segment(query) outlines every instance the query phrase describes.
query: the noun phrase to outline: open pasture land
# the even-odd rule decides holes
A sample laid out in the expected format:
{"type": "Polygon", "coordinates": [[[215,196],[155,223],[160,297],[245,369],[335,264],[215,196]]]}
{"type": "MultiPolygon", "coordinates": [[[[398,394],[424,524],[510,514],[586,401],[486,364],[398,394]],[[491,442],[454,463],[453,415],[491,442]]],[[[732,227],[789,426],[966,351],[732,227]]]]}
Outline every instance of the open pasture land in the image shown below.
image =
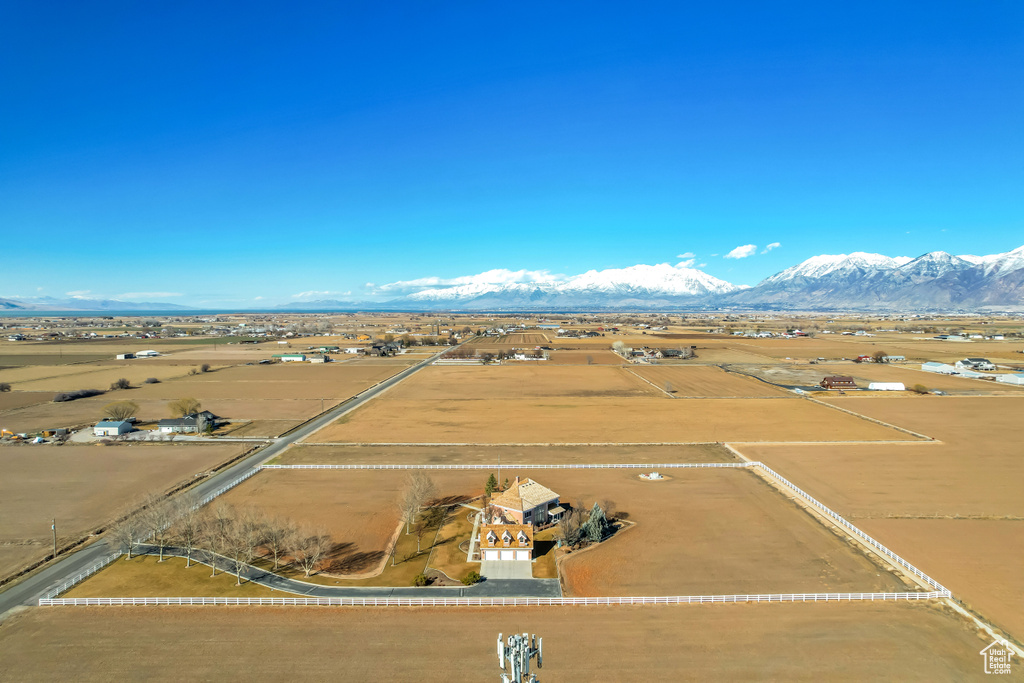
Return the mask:
{"type": "Polygon", "coordinates": [[[1019,454],[1021,441],[1024,436],[1024,422],[1020,419],[1024,405],[1024,396],[981,396],[977,397],[923,396],[907,400],[900,396],[840,396],[830,394],[821,398],[834,405],[901,426],[928,435],[964,449],[965,454],[976,453],[983,449],[988,453],[1008,452],[1019,454]]]}
{"type": "Polygon", "coordinates": [[[1024,520],[946,519],[872,519],[862,521],[861,527],[882,543],[899,552],[952,591],[954,595],[995,625],[1007,631],[1020,641],[1024,638],[1024,577],[1021,570],[1024,565],[1024,520]]]}
{"type": "MultiPolygon", "coordinates": [[[[976,395],[1020,394],[1024,389],[1012,385],[927,372],[919,370],[919,364],[896,365],[890,364],[839,362],[814,364],[799,363],[746,365],[736,365],[733,369],[739,372],[746,373],[776,384],[802,386],[818,386],[824,377],[835,375],[852,376],[860,389],[867,389],[870,382],[901,382],[908,388],[920,383],[929,389],[937,389],[956,394],[976,395]]],[[[899,396],[891,393],[887,396],[899,396]]]]}
{"type": "Polygon", "coordinates": [[[623,358],[610,350],[601,349],[583,350],[560,349],[550,352],[550,360],[544,364],[559,365],[611,365],[615,366],[624,364],[623,358]]]}
{"type": "MultiPolygon", "coordinates": [[[[25,391],[68,392],[83,389],[96,389],[105,390],[114,382],[122,378],[128,379],[133,386],[142,386],[146,378],[154,377],[162,382],[177,378],[185,378],[191,367],[164,365],[123,365],[119,367],[113,367],[89,364],[87,365],[63,366],[60,370],[77,370],[77,372],[62,372],[54,377],[52,367],[38,366],[11,371],[25,377],[24,379],[1,380],[11,382],[12,388],[25,391]],[[28,379],[32,374],[40,375],[40,379],[28,379]]],[[[5,373],[1,370],[0,377],[5,373]]]]}
{"type": "Polygon", "coordinates": [[[33,608],[0,624],[0,681],[94,681],[162,679],[172,671],[187,671],[185,678],[200,680],[239,680],[258,662],[262,680],[289,680],[297,677],[323,681],[337,676],[342,661],[346,680],[498,680],[495,644],[498,633],[532,632],[544,638],[543,680],[586,683],[610,681],[751,680],[823,681],[850,680],[947,681],[983,678],[979,650],[987,644],[963,620],[932,604],[886,603],[809,603],[666,606],[379,608],[138,607],[96,608],[33,608]],[[442,639],[424,637],[425,632],[456,635],[442,639]],[[587,656],[580,656],[580,643],[586,643],[587,656]]]}
{"type": "Polygon", "coordinates": [[[579,497],[586,503],[608,499],[635,524],[598,547],[573,554],[561,561],[564,586],[572,596],[632,595],[637,596],[871,591],[907,591],[912,585],[881,568],[746,469],[671,470],[667,481],[653,482],[640,480],[635,472],[624,470],[577,473],[564,471],[537,473],[538,480],[572,501],[579,497]]]}
{"type": "MultiPolygon", "coordinates": [[[[53,397],[53,392],[32,392],[12,391],[0,393],[0,412],[46,402],[49,402],[53,397]]],[[[3,426],[3,420],[0,416],[0,426],[3,426]]]]}
{"type": "Polygon", "coordinates": [[[833,335],[823,337],[786,339],[776,338],[754,339],[738,338],[729,343],[730,347],[739,350],[744,350],[777,359],[791,358],[804,360],[822,357],[829,359],[849,358],[864,354],[870,354],[881,347],[872,347],[870,338],[833,335]]]}
{"type": "Polygon", "coordinates": [[[913,440],[911,435],[798,398],[750,399],[586,398],[459,400],[410,401],[393,398],[389,393],[345,416],[308,438],[308,443],[362,442],[429,443],[666,443],[724,441],[756,442],[781,441],[913,440]]]}
{"type": "MultiPolygon", "coordinates": [[[[242,453],[249,446],[240,444],[224,444],[84,446],[66,444],[62,446],[0,446],[0,520],[0,544],[9,543],[37,544],[34,559],[43,558],[49,551],[51,518],[56,518],[59,544],[74,540],[85,533],[103,525],[124,507],[139,502],[147,493],[164,491],[242,453]]],[[[0,565],[0,577],[18,568],[0,565]]]]}
{"type": "Polygon", "coordinates": [[[742,445],[737,449],[750,459],[762,461],[819,500],[857,524],[864,518],[883,518],[891,516],[1024,516],[1024,461],[1016,448],[988,449],[982,443],[970,448],[946,443],[911,443],[901,444],[742,445]]]}
{"type": "Polygon", "coordinates": [[[514,365],[468,366],[432,366],[418,372],[387,393],[387,399],[427,401],[445,398],[474,399],[567,397],[648,397],[660,395],[658,390],[625,370],[617,367],[559,367],[538,362],[514,365]]]}
{"type": "Polygon", "coordinates": [[[658,387],[672,392],[678,397],[752,397],[791,396],[790,392],[738,374],[728,372],[716,367],[697,365],[672,366],[662,365],[639,365],[631,368],[632,372],[646,379],[658,387]]]}
{"type": "Polygon", "coordinates": [[[719,444],[702,444],[671,446],[644,445],[580,446],[571,445],[533,446],[331,446],[301,445],[293,446],[272,462],[278,464],[491,464],[497,469],[499,462],[507,464],[580,464],[611,463],[675,463],[736,462],[735,456],[719,444]]]}
{"type": "MultiPolygon", "coordinates": [[[[225,494],[218,500],[240,507],[255,507],[271,515],[289,519],[299,524],[325,529],[335,543],[345,545],[334,553],[336,560],[348,570],[344,573],[357,573],[373,570],[389,550],[389,540],[399,524],[398,504],[408,475],[403,471],[281,470],[264,470],[225,494]]],[[[470,471],[428,473],[437,484],[437,498],[468,499],[482,494],[487,477],[485,473],[470,471]]]]}
{"type": "Polygon", "coordinates": [[[735,348],[731,346],[716,346],[700,346],[695,350],[696,358],[683,361],[687,364],[717,364],[740,363],[761,363],[772,362],[772,358],[759,352],[755,349],[749,349],[735,348]]]}

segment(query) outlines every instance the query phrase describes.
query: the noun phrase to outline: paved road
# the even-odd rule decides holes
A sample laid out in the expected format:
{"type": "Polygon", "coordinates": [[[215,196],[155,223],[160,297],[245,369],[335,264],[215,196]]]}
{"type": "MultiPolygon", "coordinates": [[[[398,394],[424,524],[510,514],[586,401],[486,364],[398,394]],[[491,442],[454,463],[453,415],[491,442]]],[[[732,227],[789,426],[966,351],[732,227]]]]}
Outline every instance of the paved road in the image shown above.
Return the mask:
{"type": "MultiPolygon", "coordinates": [[[[240,572],[243,579],[292,595],[311,597],[395,598],[402,597],[426,598],[489,597],[562,597],[558,579],[488,579],[469,587],[456,586],[427,588],[405,587],[347,587],[316,584],[286,578],[265,570],[249,565],[244,565],[240,572]]],[[[209,566],[215,563],[218,569],[225,573],[234,574],[233,567],[228,559],[201,550],[193,552],[193,560],[209,566]]],[[[142,546],[135,554],[157,554],[157,549],[152,546],[142,546]]],[[[164,554],[184,557],[184,552],[177,548],[165,548],[164,554]]]]}
{"type": "MultiPolygon", "coordinates": [[[[365,390],[241,461],[216,473],[191,489],[200,499],[213,493],[253,467],[262,463],[277,455],[290,446],[402,381],[428,365],[440,356],[441,352],[414,365],[375,386],[365,390]]],[[[64,557],[0,593],[0,616],[15,606],[37,604],[39,598],[51,587],[56,586],[73,577],[113,551],[106,539],[102,539],[64,557]]]]}

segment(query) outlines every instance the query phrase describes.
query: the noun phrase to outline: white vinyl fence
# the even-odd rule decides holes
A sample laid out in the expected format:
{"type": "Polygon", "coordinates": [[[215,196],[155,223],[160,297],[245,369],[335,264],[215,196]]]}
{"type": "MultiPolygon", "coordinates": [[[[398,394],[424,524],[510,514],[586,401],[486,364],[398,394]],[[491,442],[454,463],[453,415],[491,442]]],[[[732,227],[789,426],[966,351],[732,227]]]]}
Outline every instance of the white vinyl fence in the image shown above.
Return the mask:
{"type": "MultiPolygon", "coordinates": [[[[759,464],[750,462],[727,462],[725,463],[617,463],[595,464],[501,464],[500,469],[550,469],[554,470],[575,469],[648,469],[713,468],[747,468],[759,464]]],[[[498,464],[489,464],[306,464],[284,465],[261,465],[257,468],[271,470],[278,469],[399,470],[494,470],[498,468],[498,464]]]]}
{"type": "Polygon", "coordinates": [[[40,600],[40,605],[42,605],[44,600],[53,598],[65,592],[82,581],[99,571],[118,558],[122,556],[122,552],[117,552],[106,556],[88,568],[59,585],[52,588],[47,591],[40,600]]]}
{"type": "Polygon", "coordinates": [[[439,606],[562,606],[687,604],[773,602],[830,602],[924,600],[949,597],[948,591],[875,593],[825,593],[791,594],[622,597],[554,598],[501,597],[487,598],[246,598],[224,597],[165,597],[40,599],[39,606],[105,606],[208,605],[317,606],[439,606]]]}

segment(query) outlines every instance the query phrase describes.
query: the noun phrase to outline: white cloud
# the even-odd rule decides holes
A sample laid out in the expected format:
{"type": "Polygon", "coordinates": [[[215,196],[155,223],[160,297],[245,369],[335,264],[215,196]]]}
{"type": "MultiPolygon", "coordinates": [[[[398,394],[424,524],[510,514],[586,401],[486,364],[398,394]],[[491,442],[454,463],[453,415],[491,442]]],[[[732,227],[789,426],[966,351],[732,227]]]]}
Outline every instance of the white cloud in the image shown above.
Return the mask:
{"type": "Polygon", "coordinates": [[[115,299],[162,298],[175,297],[184,296],[180,293],[162,292],[129,292],[115,295],[115,299]]]}
{"type": "Polygon", "coordinates": [[[677,258],[684,260],[686,259],[690,259],[696,256],[694,253],[690,252],[685,252],[677,255],[677,258]]]}
{"type": "Polygon", "coordinates": [[[735,248],[728,253],[724,255],[724,258],[731,259],[739,259],[748,257],[756,253],[757,249],[757,246],[753,244],[747,244],[735,248]]]}
{"type": "Polygon", "coordinates": [[[691,256],[690,258],[686,258],[675,265],[678,268],[688,268],[692,267],[696,260],[696,259],[691,256]]]}
{"type": "Polygon", "coordinates": [[[376,289],[380,292],[404,292],[436,287],[482,284],[499,284],[546,282],[558,281],[562,277],[545,270],[530,271],[524,270],[513,271],[506,269],[493,269],[478,274],[451,278],[427,277],[404,281],[398,281],[382,285],[376,289]]]}
{"type": "Polygon", "coordinates": [[[767,245],[761,253],[763,254],[771,251],[772,250],[781,246],[781,242],[774,242],[767,245]]]}
{"type": "Polygon", "coordinates": [[[311,290],[291,295],[291,298],[296,299],[314,299],[329,296],[346,296],[352,293],[350,292],[342,292],[326,290],[311,290]]]}
{"type": "Polygon", "coordinates": [[[257,296],[252,300],[257,301],[259,301],[264,299],[264,297],[262,296],[257,296]]]}
{"type": "Polygon", "coordinates": [[[69,291],[65,293],[67,297],[68,296],[72,298],[88,298],[91,294],[91,290],[75,290],[73,291],[69,291]]]}

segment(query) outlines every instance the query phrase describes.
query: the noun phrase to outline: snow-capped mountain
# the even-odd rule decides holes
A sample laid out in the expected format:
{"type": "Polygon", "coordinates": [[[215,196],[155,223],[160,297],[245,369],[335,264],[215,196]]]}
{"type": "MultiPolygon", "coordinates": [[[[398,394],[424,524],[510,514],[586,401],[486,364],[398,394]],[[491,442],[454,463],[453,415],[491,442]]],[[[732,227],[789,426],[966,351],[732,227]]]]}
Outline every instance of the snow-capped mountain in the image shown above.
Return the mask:
{"type": "Polygon", "coordinates": [[[899,309],[925,309],[978,308],[988,306],[1024,307],[1024,246],[1009,252],[985,256],[955,255],[940,251],[931,252],[913,259],[861,253],[816,256],[766,279],[753,288],[727,297],[736,303],[797,307],[899,309]]]}
{"type": "Polygon", "coordinates": [[[639,265],[619,269],[593,270],[566,278],[540,282],[487,283],[482,282],[424,289],[392,301],[390,305],[442,305],[472,309],[523,307],[571,308],[590,307],[598,308],[659,307],[687,304],[744,289],[699,270],[667,264],[639,265]]]}

